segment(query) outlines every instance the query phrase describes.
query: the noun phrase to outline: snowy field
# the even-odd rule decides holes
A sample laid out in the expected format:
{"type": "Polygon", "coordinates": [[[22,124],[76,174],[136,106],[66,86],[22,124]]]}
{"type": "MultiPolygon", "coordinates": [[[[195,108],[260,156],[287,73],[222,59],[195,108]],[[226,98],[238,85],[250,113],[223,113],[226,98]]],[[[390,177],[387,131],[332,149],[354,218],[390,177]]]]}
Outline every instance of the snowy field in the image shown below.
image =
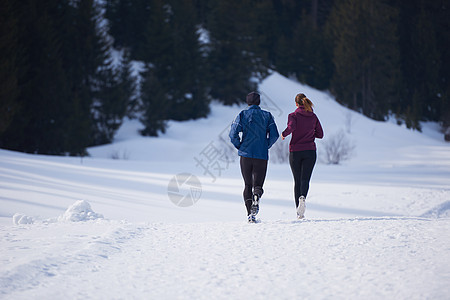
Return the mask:
{"type": "Polygon", "coordinates": [[[221,140],[226,139],[230,123],[244,106],[225,107],[214,103],[209,118],[184,122],[169,122],[167,133],[158,138],[142,137],[137,132],[141,125],[135,120],[124,122],[113,144],[89,149],[90,157],[83,158],[30,155],[0,149],[0,299],[243,299],[450,299],[450,144],[444,142],[436,124],[423,124],[423,133],[411,131],[392,122],[376,122],[337,104],[332,97],[274,73],[261,84],[262,108],[273,112],[280,133],[285,127],[288,113],[294,110],[294,96],[301,91],[312,100],[325,132],[324,140],[317,142],[320,160],[313,173],[304,221],[295,220],[292,177],[289,166],[284,160],[288,142],[279,140],[270,151],[270,161],[259,215],[261,223],[247,224],[242,195],[243,185],[236,152],[221,140]],[[336,136],[353,147],[350,158],[337,165],[326,164],[326,148],[336,136]]]}

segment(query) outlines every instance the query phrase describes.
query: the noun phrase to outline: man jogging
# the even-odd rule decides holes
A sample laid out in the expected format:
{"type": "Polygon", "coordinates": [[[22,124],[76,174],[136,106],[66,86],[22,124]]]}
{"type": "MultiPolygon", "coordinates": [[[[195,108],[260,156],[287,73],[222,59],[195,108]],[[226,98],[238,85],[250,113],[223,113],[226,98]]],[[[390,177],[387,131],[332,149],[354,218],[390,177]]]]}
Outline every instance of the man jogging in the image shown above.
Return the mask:
{"type": "Polygon", "coordinates": [[[257,92],[252,92],[247,95],[246,100],[248,106],[245,110],[241,111],[232,124],[229,136],[233,144],[238,150],[238,154],[240,157],[240,166],[245,185],[243,195],[248,217],[248,221],[252,223],[256,222],[256,216],[259,211],[259,200],[263,193],[263,186],[267,171],[268,157],[268,149],[275,143],[279,136],[278,130],[273,117],[270,112],[265,111],[260,108],[260,96],[257,92]],[[242,139],[238,134],[242,132],[242,139]]]}

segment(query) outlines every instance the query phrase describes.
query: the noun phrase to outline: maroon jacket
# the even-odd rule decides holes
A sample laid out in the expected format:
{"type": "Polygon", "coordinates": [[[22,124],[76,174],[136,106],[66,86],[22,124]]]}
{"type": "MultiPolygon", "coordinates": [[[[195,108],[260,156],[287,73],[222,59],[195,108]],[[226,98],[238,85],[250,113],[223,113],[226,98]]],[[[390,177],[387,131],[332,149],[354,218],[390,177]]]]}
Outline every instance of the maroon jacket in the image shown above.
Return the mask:
{"type": "Polygon", "coordinates": [[[282,132],[282,136],[285,137],[292,133],[292,137],[290,142],[289,149],[290,152],[298,151],[311,150],[316,150],[315,138],[323,138],[323,130],[320,122],[317,116],[313,112],[309,112],[305,110],[303,106],[299,106],[293,113],[289,114],[288,119],[287,128],[282,132]]]}

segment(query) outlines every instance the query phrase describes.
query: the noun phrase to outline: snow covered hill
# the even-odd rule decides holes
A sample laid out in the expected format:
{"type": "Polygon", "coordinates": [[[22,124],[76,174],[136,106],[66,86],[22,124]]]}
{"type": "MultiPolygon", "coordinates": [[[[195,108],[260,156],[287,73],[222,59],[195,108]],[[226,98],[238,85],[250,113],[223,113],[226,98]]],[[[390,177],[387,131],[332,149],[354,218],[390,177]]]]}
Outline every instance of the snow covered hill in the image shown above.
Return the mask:
{"type": "Polygon", "coordinates": [[[90,157],[83,158],[28,155],[0,149],[0,299],[26,298],[55,299],[59,298],[114,299],[160,298],[165,299],[201,299],[205,298],[236,299],[251,297],[258,299],[330,299],[447,299],[450,292],[450,148],[433,124],[424,124],[424,133],[414,132],[390,122],[376,122],[341,106],[328,95],[274,73],[261,84],[262,107],[273,113],[280,132],[285,127],[288,113],[294,110],[294,97],[299,91],[304,93],[315,103],[315,110],[324,127],[325,138],[317,143],[321,160],[314,169],[304,222],[295,220],[292,177],[288,164],[284,163],[288,141],[277,141],[270,153],[270,161],[260,213],[261,224],[247,224],[242,197],[243,185],[235,152],[227,142],[229,125],[243,106],[225,107],[214,103],[208,119],[184,122],[170,122],[167,133],[158,138],[140,137],[137,131],[141,125],[135,120],[127,121],[119,131],[115,143],[89,149],[90,157]],[[340,134],[354,149],[350,158],[338,165],[327,165],[324,149],[328,142],[340,134]],[[180,200],[192,205],[185,207],[176,205],[180,200]]]}

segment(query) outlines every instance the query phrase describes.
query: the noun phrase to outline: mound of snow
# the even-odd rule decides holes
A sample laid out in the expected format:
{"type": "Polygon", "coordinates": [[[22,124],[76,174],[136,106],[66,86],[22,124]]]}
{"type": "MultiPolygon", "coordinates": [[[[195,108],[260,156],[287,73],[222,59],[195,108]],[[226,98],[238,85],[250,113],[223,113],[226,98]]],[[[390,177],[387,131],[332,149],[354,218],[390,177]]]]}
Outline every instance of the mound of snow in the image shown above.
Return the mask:
{"type": "Polygon", "coordinates": [[[32,217],[23,214],[16,213],[13,217],[13,222],[15,225],[24,224],[33,224],[34,222],[32,217]]]}
{"type": "Polygon", "coordinates": [[[99,219],[103,219],[103,215],[94,212],[88,202],[84,200],[80,200],[76,202],[66,210],[64,214],[58,217],[58,221],[63,221],[76,222],[94,220],[99,219]]]}
{"type": "Polygon", "coordinates": [[[420,217],[431,218],[450,218],[450,201],[447,201],[435,207],[424,214],[420,217]]]}

